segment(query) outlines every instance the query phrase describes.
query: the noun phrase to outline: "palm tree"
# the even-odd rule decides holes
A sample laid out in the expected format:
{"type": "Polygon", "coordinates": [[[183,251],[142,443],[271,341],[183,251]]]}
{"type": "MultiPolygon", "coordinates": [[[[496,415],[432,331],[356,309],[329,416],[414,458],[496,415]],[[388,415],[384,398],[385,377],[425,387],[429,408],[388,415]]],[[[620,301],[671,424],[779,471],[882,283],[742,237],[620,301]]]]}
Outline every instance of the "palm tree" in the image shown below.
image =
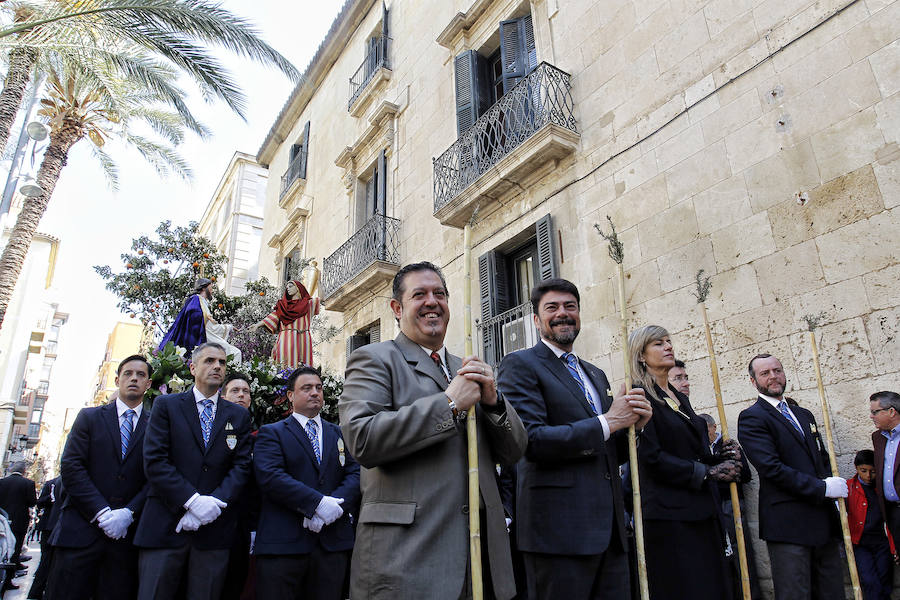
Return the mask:
{"type": "MultiPolygon", "coordinates": [[[[13,24],[0,30],[0,47],[9,48],[9,67],[0,97],[0,149],[5,146],[31,74],[42,53],[61,53],[71,58],[83,53],[107,52],[127,44],[135,44],[168,61],[189,76],[206,96],[218,97],[243,118],[245,98],[238,84],[209,51],[208,47],[220,47],[263,64],[276,67],[295,81],[299,79],[299,72],[288,60],[262,40],[256,30],[249,22],[206,0],[44,0],[40,5],[19,0],[3,2],[12,12],[13,24]]],[[[132,75],[127,64],[113,64],[127,77],[132,75]]]]}
{"type": "Polygon", "coordinates": [[[103,150],[107,140],[116,137],[135,148],[162,174],[173,172],[185,178],[190,177],[190,170],[186,162],[174,149],[183,139],[186,128],[205,138],[210,133],[188,113],[187,119],[175,106],[184,107],[184,92],[173,83],[179,73],[175,69],[151,59],[139,51],[122,52],[122,60],[142,66],[144,76],[123,77],[119,72],[103,70],[103,62],[91,69],[82,64],[61,64],[47,69],[47,94],[40,102],[39,115],[47,120],[50,128],[49,144],[45,151],[37,176],[37,183],[44,191],[39,197],[25,198],[9,240],[0,257],[0,328],[3,322],[8,304],[34,234],[41,219],[72,147],[86,136],[92,142],[94,151],[114,187],[118,183],[114,160],[103,150]],[[156,140],[135,133],[136,124],[149,125],[160,139],[156,140]],[[144,78],[149,77],[160,85],[167,84],[162,90],[147,88],[144,78]]]}

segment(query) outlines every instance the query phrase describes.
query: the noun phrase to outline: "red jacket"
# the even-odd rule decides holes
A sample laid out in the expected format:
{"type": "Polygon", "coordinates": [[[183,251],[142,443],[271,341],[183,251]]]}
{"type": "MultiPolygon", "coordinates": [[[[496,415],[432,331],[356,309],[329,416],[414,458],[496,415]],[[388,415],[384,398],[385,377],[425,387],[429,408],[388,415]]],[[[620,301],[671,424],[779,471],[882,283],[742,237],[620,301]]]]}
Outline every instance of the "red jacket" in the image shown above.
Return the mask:
{"type": "MultiPolygon", "coordinates": [[[[862,485],[858,478],[857,474],[847,481],[849,494],[848,493],[847,504],[848,518],[851,540],[854,545],[859,543],[863,532],[867,511],[868,501],[862,485]]],[[[897,553],[892,536],[886,525],[884,526],[892,555],[897,553]]]]}

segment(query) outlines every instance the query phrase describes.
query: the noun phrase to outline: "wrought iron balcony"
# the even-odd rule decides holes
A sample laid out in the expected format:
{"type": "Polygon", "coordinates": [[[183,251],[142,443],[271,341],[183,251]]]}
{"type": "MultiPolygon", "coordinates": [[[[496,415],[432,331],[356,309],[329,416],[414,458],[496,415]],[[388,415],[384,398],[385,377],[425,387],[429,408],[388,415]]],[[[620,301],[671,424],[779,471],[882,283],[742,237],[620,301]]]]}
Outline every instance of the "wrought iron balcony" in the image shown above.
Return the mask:
{"type": "Polygon", "coordinates": [[[322,277],[322,288],[327,310],[342,311],[353,305],[359,298],[370,294],[370,290],[390,280],[399,269],[400,258],[399,245],[400,220],[376,213],[366,224],[324,261],[322,277]]]}
{"type": "Polygon", "coordinates": [[[300,179],[305,179],[306,175],[305,169],[307,152],[302,150],[291,162],[281,179],[280,198],[284,197],[294,182],[300,179]]]}
{"type": "Polygon", "coordinates": [[[510,353],[534,346],[537,342],[539,337],[532,318],[533,312],[530,301],[485,319],[478,324],[478,329],[484,360],[494,368],[497,368],[502,358],[510,353]]]}
{"type": "Polygon", "coordinates": [[[388,52],[391,38],[383,36],[370,38],[368,51],[361,65],[349,80],[350,90],[348,105],[348,111],[353,113],[354,105],[376,75],[381,74],[383,69],[390,70],[389,56],[388,52]]]}
{"type": "Polygon", "coordinates": [[[555,161],[573,152],[579,139],[574,114],[574,104],[570,87],[571,75],[543,61],[482,115],[454,144],[439,157],[433,160],[434,214],[445,224],[461,227],[466,223],[480,195],[495,199],[513,187],[527,185],[527,178],[549,162],[555,161]]]}

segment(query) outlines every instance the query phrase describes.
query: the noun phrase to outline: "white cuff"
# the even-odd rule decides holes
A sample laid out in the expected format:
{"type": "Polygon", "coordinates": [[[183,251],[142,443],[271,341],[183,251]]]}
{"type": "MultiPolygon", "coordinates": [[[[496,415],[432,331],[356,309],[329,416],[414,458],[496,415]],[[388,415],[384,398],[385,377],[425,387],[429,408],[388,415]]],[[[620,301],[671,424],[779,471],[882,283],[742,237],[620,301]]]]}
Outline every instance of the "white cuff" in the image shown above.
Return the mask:
{"type": "Polygon", "coordinates": [[[104,514],[111,511],[111,508],[108,506],[106,506],[95,514],[95,515],[91,522],[95,522],[104,514]]]}
{"type": "Polygon", "coordinates": [[[602,414],[597,417],[601,424],[603,431],[604,441],[608,441],[610,434],[610,429],[605,415],[602,414]]]}
{"type": "Polygon", "coordinates": [[[186,510],[190,508],[189,507],[200,495],[199,493],[195,492],[183,505],[186,510]]]}

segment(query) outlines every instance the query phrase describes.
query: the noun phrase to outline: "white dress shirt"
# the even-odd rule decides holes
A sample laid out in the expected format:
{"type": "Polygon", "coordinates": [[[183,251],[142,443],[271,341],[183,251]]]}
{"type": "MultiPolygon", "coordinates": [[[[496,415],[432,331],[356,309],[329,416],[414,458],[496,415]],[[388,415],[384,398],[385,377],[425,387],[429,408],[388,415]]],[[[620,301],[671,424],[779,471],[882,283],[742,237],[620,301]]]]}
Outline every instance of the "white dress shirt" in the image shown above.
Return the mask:
{"type": "Polygon", "coordinates": [[[198,413],[198,417],[203,411],[203,407],[202,403],[207,399],[213,400],[212,411],[212,419],[214,420],[216,415],[218,399],[219,399],[219,393],[218,391],[208,398],[207,398],[195,387],[192,388],[198,413]]]}
{"type": "MultiPolygon", "coordinates": [[[[602,406],[600,402],[599,395],[596,389],[582,367],[578,358],[573,351],[568,353],[576,357],[576,367],[579,374],[585,387],[585,391],[589,394],[590,400],[593,404],[598,414],[597,418],[599,419],[603,430],[604,440],[608,440],[610,436],[610,429],[606,418],[602,411],[602,406]]],[[[562,360],[562,355],[566,352],[545,339],[541,338],[541,340],[555,355],[558,359],[562,360]]]]}
{"type": "MultiPolygon", "coordinates": [[[[446,347],[442,346],[437,352],[441,359],[441,367],[447,377],[448,381],[452,381],[453,377],[449,372],[449,369],[447,361],[447,356],[446,347]]],[[[423,346],[419,346],[426,352],[430,358],[433,351],[430,349],[423,346]]]]}
{"type": "Polygon", "coordinates": [[[124,415],[127,410],[133,410],[135,414],[132,420],[132,431],[134,430],[142,413],[143,404],[139,403],[136,407],[132,409],[125,404],[119,397],[115,400],[120,430],[124,422],[124,415]]]}
{"type": "Polygon", "coordinates": [[[319,413],[311,419],[301,414],[295,412],[291,415],[297,420],[304,432],[306,432],[306,425],[311,420],[317,425],[317,438],[319,454],[324,460],[323,445],[323,430],[322,423],[319,413]]]}

